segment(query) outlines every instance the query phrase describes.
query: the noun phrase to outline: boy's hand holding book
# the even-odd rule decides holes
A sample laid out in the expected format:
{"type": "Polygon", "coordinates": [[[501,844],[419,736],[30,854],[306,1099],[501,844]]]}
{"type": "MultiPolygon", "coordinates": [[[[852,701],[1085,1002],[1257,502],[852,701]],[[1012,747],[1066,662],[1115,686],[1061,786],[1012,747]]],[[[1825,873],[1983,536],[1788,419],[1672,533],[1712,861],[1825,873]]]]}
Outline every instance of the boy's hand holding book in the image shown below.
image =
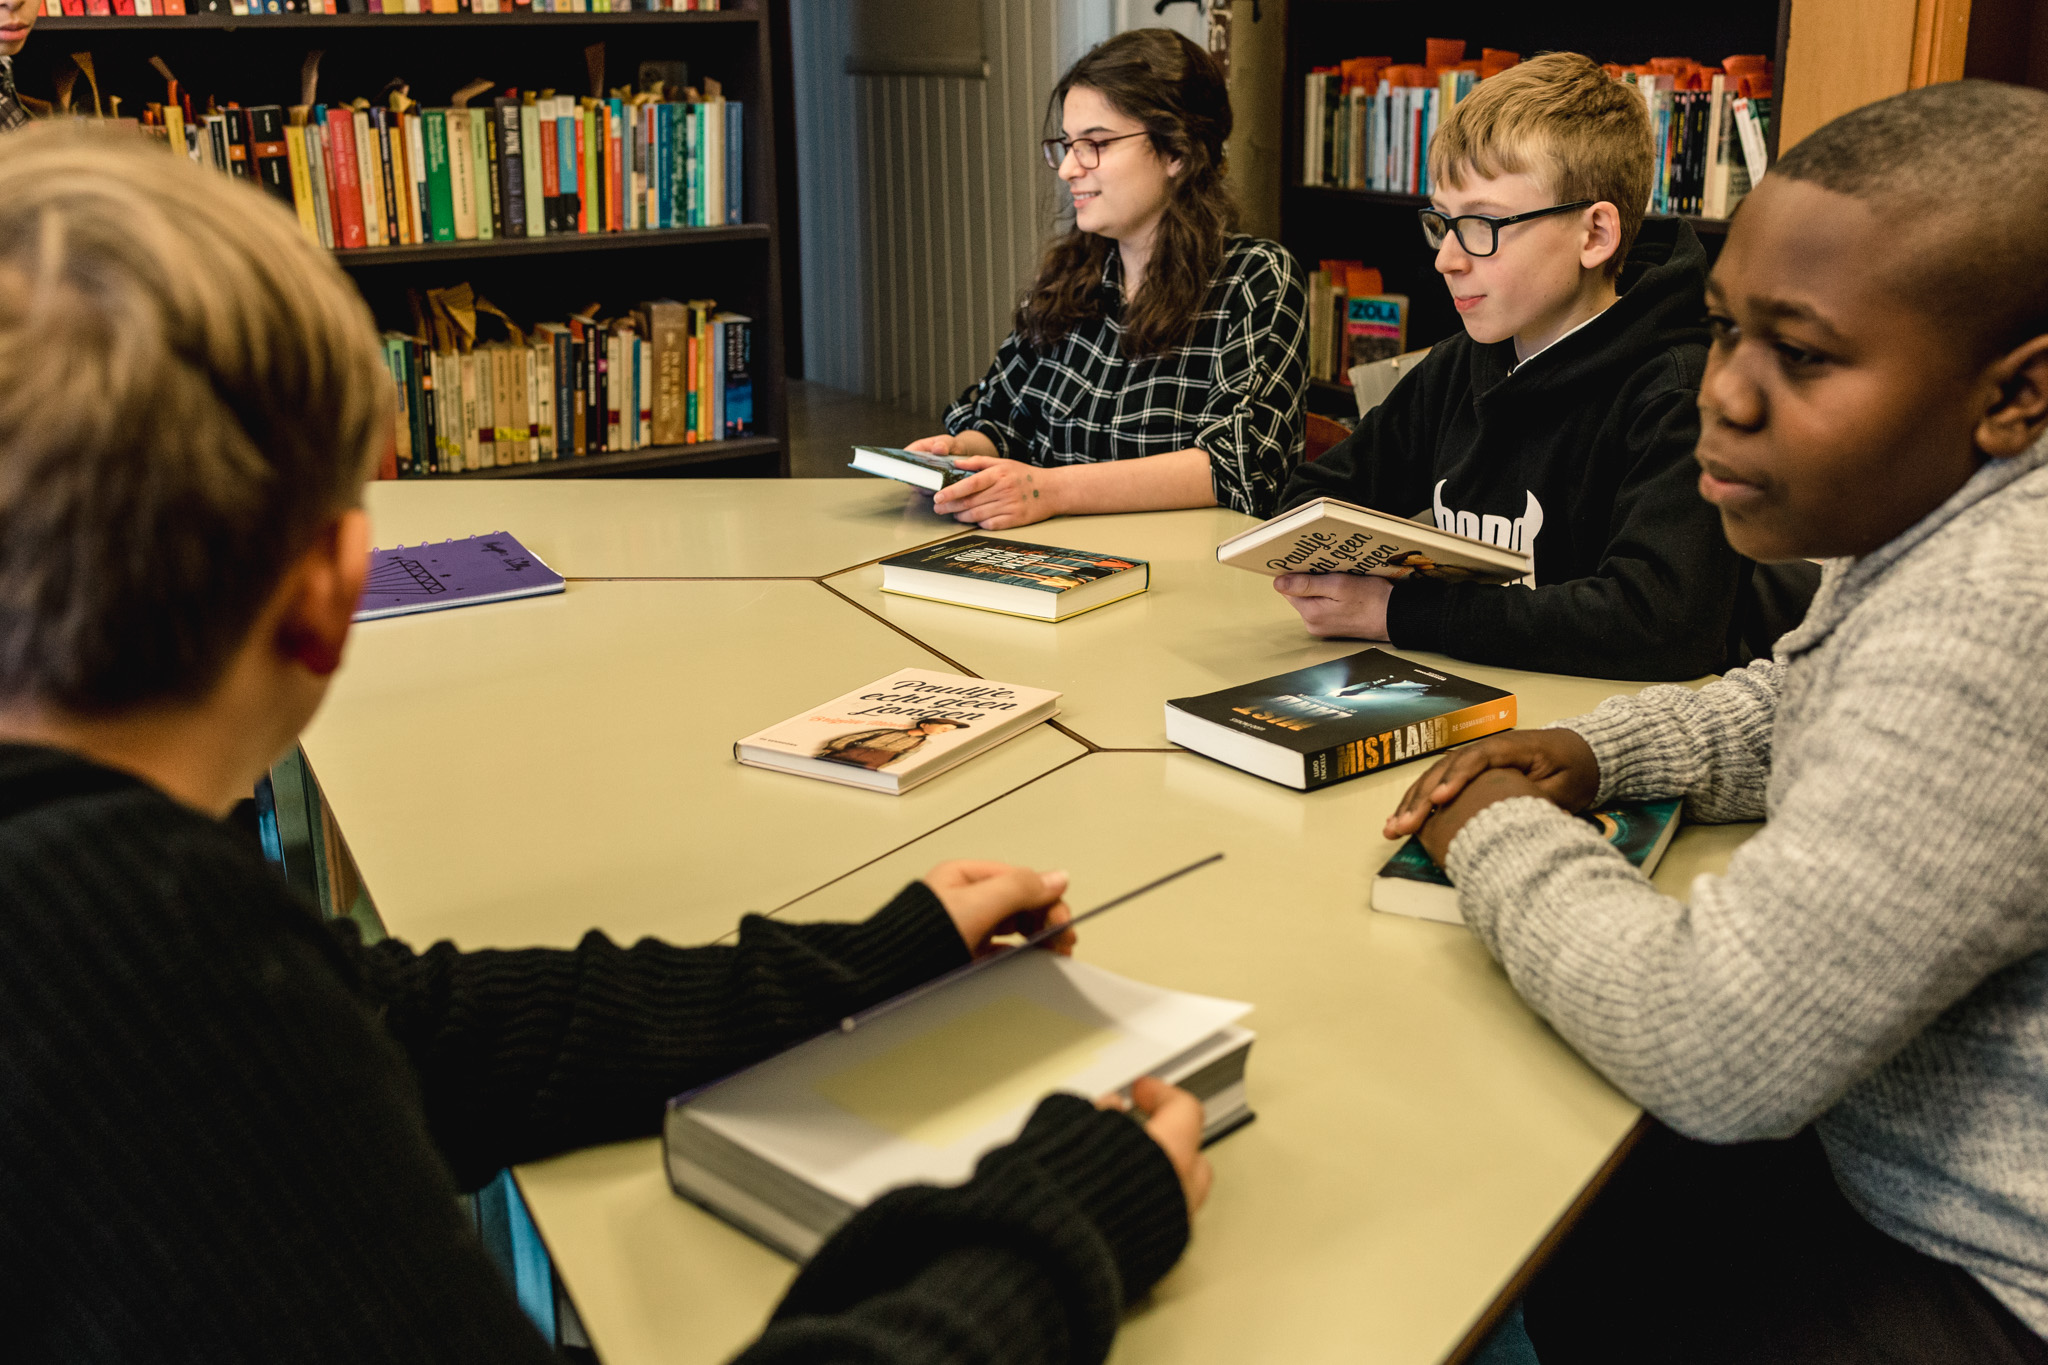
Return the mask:
{"type": "Polygon", "coordinates": [[[1569,729],[1514,730],[1486,737],[1437,762],[1410,787],[1384,826],[1384,836],[1393,840],[1416,834],[1431,857],[1444,866],[1449,846],[1467,821],[1490,804],[1519,796],[1539,796],[1574,814],[1590,807],[1599,790],[1599,765],[1587,741],[1569,729]]]}
{"type": "Polygon", "coordinates": [[[1348,638],[1378,641],[1388,640],[1387,609],[1392,584],[1389,575],[1377,572],[1365,574],[1339,573],[1284,573],[1273,580],[1275,589],[1296,609],[1310,633],[1319,638],[1348,638]]]}

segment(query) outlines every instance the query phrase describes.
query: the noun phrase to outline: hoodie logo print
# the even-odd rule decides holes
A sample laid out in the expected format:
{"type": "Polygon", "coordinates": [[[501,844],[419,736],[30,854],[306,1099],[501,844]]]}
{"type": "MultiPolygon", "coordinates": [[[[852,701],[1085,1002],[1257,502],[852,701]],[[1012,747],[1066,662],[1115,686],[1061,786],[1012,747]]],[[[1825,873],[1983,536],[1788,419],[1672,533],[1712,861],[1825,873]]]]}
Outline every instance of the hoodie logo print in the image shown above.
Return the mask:
{"type": "Polygon", "coordinates": [[[1526,586],[1536,586],[1535,543],[1544,522],[1544,510],[1532,491],[1525,491],[1525,510],[1522,516],[1514,518],[1496,515],[1453,510],[1443,501],[1443,491],[1447,481],[1440,479],[1434,487],[1432,495],[1435,524],[1441,529],[1528,555],[1531,563],[1531,573],[1519,582],[1526,586]]]}

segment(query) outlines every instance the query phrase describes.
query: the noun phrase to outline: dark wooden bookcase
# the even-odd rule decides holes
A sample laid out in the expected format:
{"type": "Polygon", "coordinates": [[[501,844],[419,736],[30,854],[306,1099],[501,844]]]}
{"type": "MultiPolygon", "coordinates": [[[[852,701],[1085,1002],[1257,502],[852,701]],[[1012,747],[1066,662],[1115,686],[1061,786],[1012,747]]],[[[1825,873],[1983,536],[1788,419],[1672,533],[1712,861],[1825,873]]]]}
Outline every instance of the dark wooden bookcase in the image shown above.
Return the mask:
{"type": "MultiPolygon", "coordinates": [[[[1526,57],[1545,51],[1579,51],[1603,62],[1637,64],[1653,57],[1684,56],[1712,64],[1733,53],[1771,54],[1778,87],[1774,108],[1781,99],[1792,0],[1689,0],[1659,5],[1577,6],[1474,0],[1450,8],[1423,0],[1293,0],[1288,7],[1283,118],[1282,241],[1309,270],[1321,259],[1355,259],[1380,269],[1387,289],[1410,298],[1409,346],[1420,349],[1454,333],[1460,326],[1414,216],[1427,198],[1403,194],[1303,185],[1304,78],[1311,69],[1354,56],[1385,55],[1400,63],[1421,61],[1427,37],[1464,38],[1473,57],[1485,46],[1515,51],[1526,57]]],[[[1321,412],[1355,414],[1349,386],[1317,381],[1310,405],[1321,412]]],[[[1710,255],[1718,254],[1726,221],[1692,219],[1710,255]]]]}
{"type": "MultiPolygon", "coordinates": [[[[137,113],[165,87],[148,60],[160,55],[195,101],[295,104],[299,98],[299,69],[309,49],[323,50],[318,95],[328,103],[378,96],[392,78],[402,76],[421,105],[444,106],[453,90],[480,76],[508,88],[590,94],[585,48],[606,44],[606,88],[631,84],[642,60],[683,60],[693,84],[708,76],[745,105],[743,219],[739,225],[339,250],[336,254],[384,328],[410,330],[407,291],[468,283],[524,326],[565,317],[593,303],[613,314],[649,298],[710,298],[753,319],[751,371],[757,436],[740,440],[669,446],[435,476],[439,478],[566,477],[662,473],[732,476],[787,476],[788,464],[773,85],[768,8],[764,0],[725,0],[729,8],[703,13],[331,15],[42,18],[16,65],[17,79],[26,93],[48,98],[58,68],[72,66],[70,53],[91,52],[102,95],[120,95],[124,114],[137,113]]],[[[90,105],[90,90],[81,76],[73,99],[90,105]]]]}

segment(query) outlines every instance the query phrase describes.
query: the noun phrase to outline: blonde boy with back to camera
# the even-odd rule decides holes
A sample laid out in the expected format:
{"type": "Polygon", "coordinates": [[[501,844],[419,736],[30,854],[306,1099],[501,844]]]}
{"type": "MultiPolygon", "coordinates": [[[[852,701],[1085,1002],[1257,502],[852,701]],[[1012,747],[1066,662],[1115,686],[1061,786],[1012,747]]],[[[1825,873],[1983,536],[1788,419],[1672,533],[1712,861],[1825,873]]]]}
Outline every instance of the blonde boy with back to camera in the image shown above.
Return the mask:
{"type": "MultiPolygon", "coordinates": [[[[690,948],[586,934],[575,948],[474,951],[359,941],[349,921],[322,922],[221,818],[295,739],[338,669],[369,559],[362,481],[392,441],[393,393],[367,309],[331,256],[306,242],[288,209],[129,134],[47,122],[9,136],[0,167],[0,1299],[14,1360],[534,1363],[551,1359],[454,1200],[514,1162],[658,1132],[667,1096],[726,1074],[966,961],[995,935],[1063,919],[1065,875],[973,861],[941,864],[861,924],[794,924],[746,915],[729,944],[690,948]]],[[[1207,1184],[1199,1103],[1183,1091],[1141,1081],[1150,1130],[1071,1096],[1054,1096],[961,1187],[899,1189],[858,1214],[805,1265],[746,1361],[1100,1361],[1123,1309],[1174,1263],[1207,1184]]]]}
{"type": "Polygon", "coordinates": [[[1652,175],[1650,125],[1641,97],[1583,56],[1552,52],[1486,80],[1446,118],[1430,147],[1431,206],[1422,212],[1422,230],[1465,328],[1440,344],[1338,447],[1295,472],[1280,501],[1283,510],[1326,495],[1405,517],[1426,509],[1436,525],[1531,554],[1534,571],[1527,583],[1502,587],[1410,577],[1290,574],[1275,581],[1314,635],[1375,640],[1518,668],[1621,678],[1693,678],[1723,665],[1742,564],[1692,486],[1697,390],[1707,351],[1703,293],[1708,262],[1692,227],[1680,220],[1644,221],[1652,175]]]}

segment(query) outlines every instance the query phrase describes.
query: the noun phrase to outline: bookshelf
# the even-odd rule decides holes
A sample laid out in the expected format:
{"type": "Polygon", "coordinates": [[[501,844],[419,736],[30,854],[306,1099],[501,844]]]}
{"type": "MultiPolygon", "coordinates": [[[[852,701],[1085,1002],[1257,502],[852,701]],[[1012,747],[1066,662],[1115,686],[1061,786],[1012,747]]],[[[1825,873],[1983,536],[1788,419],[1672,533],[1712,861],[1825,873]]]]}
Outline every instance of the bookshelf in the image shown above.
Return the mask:
{"type": "MultiPolygon", "coordinates": [[[[753,319],[754,437],[659,447],[432,476],[454,478],[647,476],[652,475],[787,476],[788,465],[772,63],[767,0],[727,0],[715,12],[334,14],[43,17],[14,66],[24,91],[48,99],[73,53],[91,52],[101,94],[121,96],[123,115],[138,112],[165,89],[149,60],[160,56],[199,105],[209,96],[244,105],[298,103],[300,67],[310,49],[322,51],[318,97],[327,102],[379,97],[389,81],[403,77],[420,105],[445,106],[453,90],[480,76],[497,83],[484,101],[508,88],[590,94],[585,48],[605,44],[605,87],[630,85],[644,60],[681,60],[693,84],[710,76],[745,107],[743,220],[740,224],[335,250],[382,328],[411,331],[409,292],[465,283],[524,326],[563,319],[596,303],[609,315],[651,298],[707,298],[753,319]]],[[[80,76],[73,97],[90,105],[90,88],[80,76]]]]}
{"type": "MultiPolygon", "coordinates": [[[[1386,55],[1402,62],[1420,61],[1428,37],[1465,38],[1475,56],[1483,45],[1531,55],[1550,50],[1581,51],[1602,62],[1639,63],[1652,57],[1687,56],[1711,63],[1736,52],[1771,54],[1782,99],[1785,47],[1793,0],[1733,0],[1666,6],[1534,6],[1495,0],[1472,0],[1450,9],[1421,0],[1293,0],[1288,7],[1283,102],[1281,240],[1309,270],[1322,258],[1356,259],[1381,270],[1387,290],[1410,296],[1409,347],[1422,348],[1453,334],[1460,325],[1417,226],[1414,211],[1428,202],[1425,196],[1302,184],[1303,78],[1312,68],[1357,55],[1386,55]]],[[[1347,418],[1356,416],[1349,385],[1314,382],[1310,408],[1347,418]]],[[[1717,255],[1726,230],[1725,221],[1690,218],[1710,256],[1717,255]]]]}

